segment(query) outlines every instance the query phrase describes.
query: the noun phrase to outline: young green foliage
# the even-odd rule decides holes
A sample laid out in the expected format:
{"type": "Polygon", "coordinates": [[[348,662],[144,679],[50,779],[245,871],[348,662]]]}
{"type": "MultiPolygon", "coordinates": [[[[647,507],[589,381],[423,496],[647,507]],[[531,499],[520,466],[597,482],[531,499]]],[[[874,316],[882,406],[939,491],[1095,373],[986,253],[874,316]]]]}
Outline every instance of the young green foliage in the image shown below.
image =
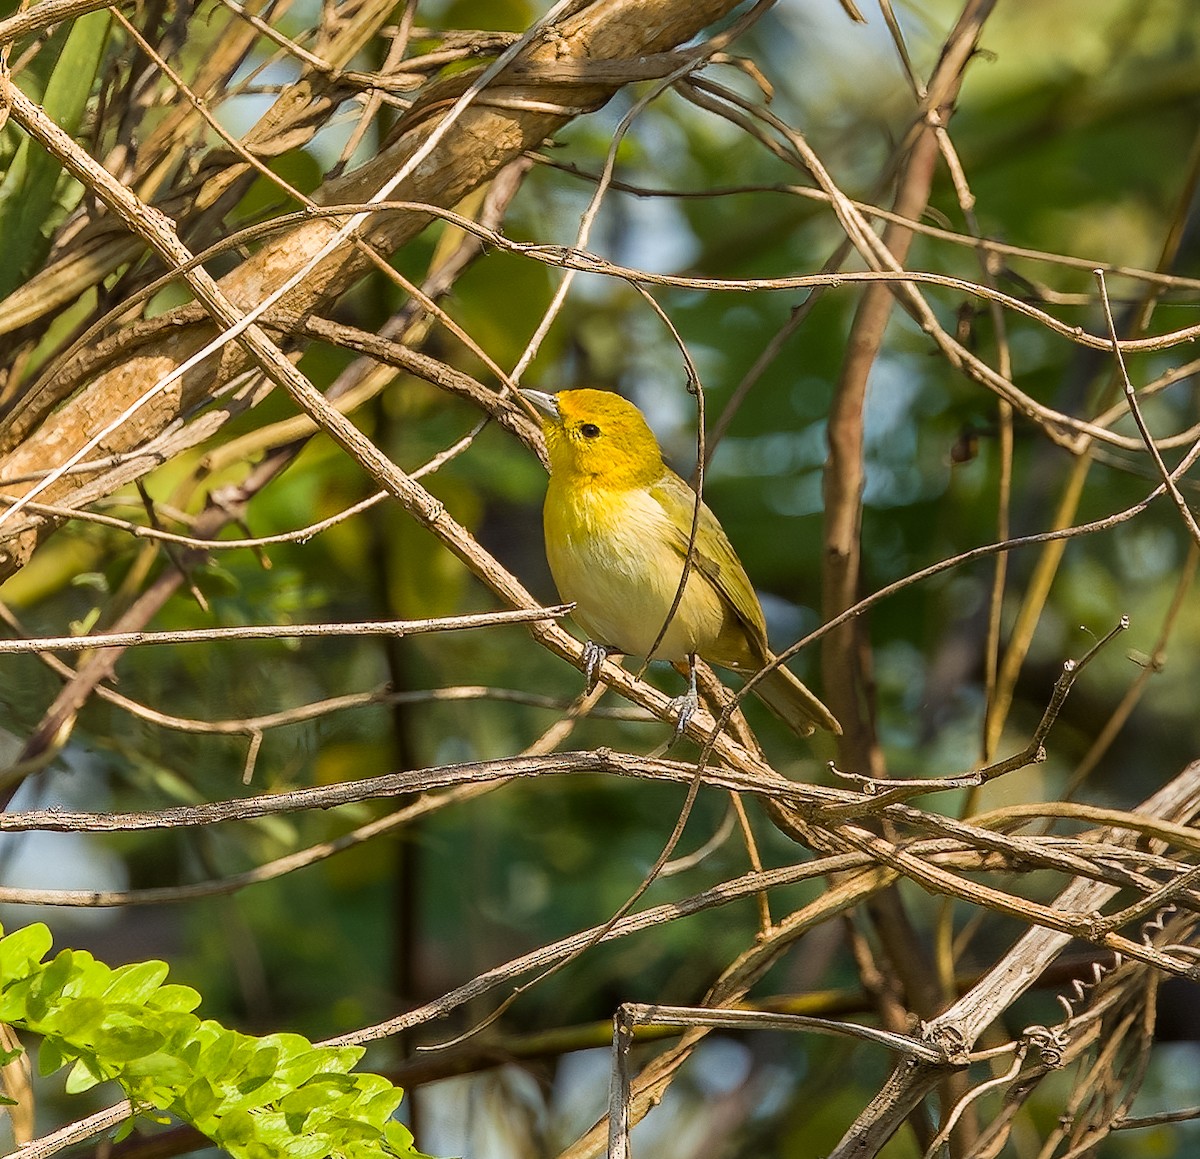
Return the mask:
{"type": "Polygon", "coordinates": [[[364,1051],[357,1047],[317,1047],[298,1034],[276,1034],[255,1038],[194,1015],[201,996],[189,987],[166,983],[167,964],[153,960],[113,969],[86,952],[64,949],[47,961],[53,938],[45,925],[33,924],[0,938],[0,1021],[41,1037],[37,1063],[43,1075],[71,1066],[65,1089],[76,1094],[108,1080],[123,1086],[137,1111],[164,1111],[195,1127],[236,1158],[267,1159],[274,1156],[420,1159],[407,1129],[391,1119],[403,1092],[378,1075],[349,1073],[364,1051]]]}
{"type": "MultiPolygon", "coordinates": [[[[0,272],[0,296],[7,296],[44,261],[51,248],[51,235],[82,196],[82,187],[65,176],[60,162],[23,136],[0,182],[0,235],[5,241],[6,259],[0,272]]],[[[103,61],[111,20],[107,12],[92,12],[81,17],[67,30],[50,39],[44,61],[35,59],[34,74],[49,67],[40,100],[46,112],[60,127],[75,135],[83,124],[90,95],[103,61]]]]}

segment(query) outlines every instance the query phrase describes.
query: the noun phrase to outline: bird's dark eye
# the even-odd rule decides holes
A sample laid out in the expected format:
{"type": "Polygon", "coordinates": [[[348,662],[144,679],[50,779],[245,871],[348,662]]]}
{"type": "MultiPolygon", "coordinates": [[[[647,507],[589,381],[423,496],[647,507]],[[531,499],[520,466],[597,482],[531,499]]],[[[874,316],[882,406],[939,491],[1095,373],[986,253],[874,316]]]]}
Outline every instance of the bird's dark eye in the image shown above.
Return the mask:
{"type": "Polygon", "coordinates": [[[591,423],[583,423],[580,428],[581,433],[585,438],[592,439],[597,437],[602,433],[598,425],[591,423]]]}

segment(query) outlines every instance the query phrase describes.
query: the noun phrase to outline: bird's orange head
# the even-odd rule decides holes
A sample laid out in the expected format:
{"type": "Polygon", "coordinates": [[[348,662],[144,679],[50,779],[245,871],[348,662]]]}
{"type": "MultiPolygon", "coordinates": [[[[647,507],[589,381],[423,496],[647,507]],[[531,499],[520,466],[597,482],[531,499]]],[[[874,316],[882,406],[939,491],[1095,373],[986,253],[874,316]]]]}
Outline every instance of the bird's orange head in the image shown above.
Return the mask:
{"type": "Polygon", "coordinates": [[[552,394],[529,390],[520,391],[543,412],[542,425],[551,462],[551,473],[565,481],[584,482],[616,489],[647,486],[659,479],[664,470],[661,452],[655,437],[637,407],[613,392],[591,389],[575,389],[552,394]]]}

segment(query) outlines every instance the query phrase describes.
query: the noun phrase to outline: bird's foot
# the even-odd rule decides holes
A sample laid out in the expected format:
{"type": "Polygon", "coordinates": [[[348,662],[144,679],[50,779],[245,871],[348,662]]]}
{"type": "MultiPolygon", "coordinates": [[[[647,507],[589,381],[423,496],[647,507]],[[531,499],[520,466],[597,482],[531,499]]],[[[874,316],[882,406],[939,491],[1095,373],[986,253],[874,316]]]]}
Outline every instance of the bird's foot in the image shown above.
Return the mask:
{"type": "Polygon", "coordinates": [[[586,692],[590,694],[595,688],[599,680],[600,670],[609,653],[608,649],[604,646],[589,640],[585,642],[583,655],[586,692]]]}
{"type": "Polygon", "coordinates": [[[669,710],[675,718],[675,728],[668,747],[672,747],[681,739],[688,724],[700,705],[699,696],[693,687],[691,690],[672,699],[669,704],[669,710]]]}
{"type": "Polygon", "coordinates": [[[688,658],[688,672],[689,686],[687,692],[672,699],[669,706],[672,713],[677,719],[672,739],[668,747],[672,746],[680,740],[687,726],[699,707],[700,703],[697,687],[696,656],[691,654],[688,658]]]}

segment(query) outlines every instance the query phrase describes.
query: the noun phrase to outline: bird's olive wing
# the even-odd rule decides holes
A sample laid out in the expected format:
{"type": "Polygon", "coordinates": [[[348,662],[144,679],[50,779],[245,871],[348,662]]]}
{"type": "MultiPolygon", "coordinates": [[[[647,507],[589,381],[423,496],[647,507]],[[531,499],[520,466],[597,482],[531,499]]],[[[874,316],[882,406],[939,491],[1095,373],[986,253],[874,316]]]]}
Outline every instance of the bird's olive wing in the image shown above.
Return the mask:
{"type": "MultiPolygon", "coordinates": [[[[744,568],[717,518],[705,504],[701,504],[692,566],[714,586],[744,625],[755,651],[765,653],[767,648],[765,622],[760,604],[744,568]]],[[[672,535],[672,544],[682,559],[687,553],[696,499],[696,495],[678,475],[667,470],[651,487],[651,493],[667,513],[672,535]]]]}

